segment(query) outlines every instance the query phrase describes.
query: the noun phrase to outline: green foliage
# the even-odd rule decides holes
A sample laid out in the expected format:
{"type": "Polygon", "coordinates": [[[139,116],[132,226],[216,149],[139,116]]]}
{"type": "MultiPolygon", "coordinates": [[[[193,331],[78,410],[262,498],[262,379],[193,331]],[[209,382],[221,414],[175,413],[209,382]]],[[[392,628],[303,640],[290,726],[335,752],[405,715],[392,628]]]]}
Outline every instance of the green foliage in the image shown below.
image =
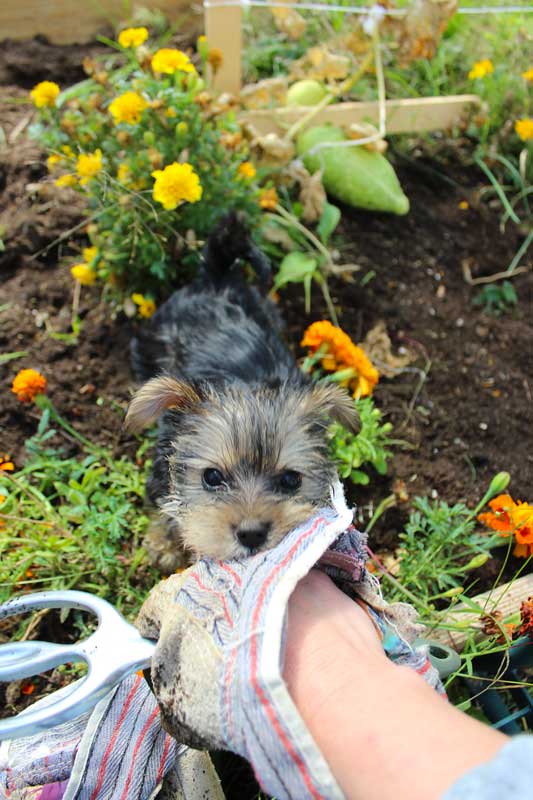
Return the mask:
{"type": "Polygon", "coordinates": [[[354,401],[356,407],[360,417],[361,429],[358,434],[352,434],[339,423],[335,423],[329,428],[330,442],[330,453],[339,466],[339,474],[342,479],[349,479],[355,484],[368,485],[371,479],[366,469],[371,466],[381,475],[385,475],[387,470],[387,460],[393,455],[388,448],[395,442],[388,436],[392,430],[392,424],[382,422],[382,413],[375,405],[371,396],[354,401]]]}
{"type": "MultiPolygon", "coordinates": [[[[531,67],[530,43],[533,32],[533,19],[530,14],[517,14],[456,15],[451,19],[433,58],[415,60],[404,66],[398,65],[397,42],[392,39],[383,42],[382,54],[385,71],[387,98],[399,98],[475,94],[479,95],[483,104],[479,112],[471,115],[467,131],[468,136],[485,146],[490,143],[495,150],[517,158],[523,146],[512,125],[518,119],[528,115],[530,87],[521,74],[531,67]],[[474,62],[486,58],[493,60],[494,72],[481,79],[471,80],[468,76],[474,62]]],[[[340,13],[315,13],[299,10],[309,23],[303,37],[295,43],[280,34],[272,32],[272,22],[257,14],[253,15],[248,24],[244,61],[248,77],[252,80],[290,72],[291,62],[305,53],[309,47],[326,42],[335,44],[334,32],[340,31],[342,41],[347,41],[352,29],[358,37],[359,19],[340,13]],[[273,44],[275,54],[268,60],[264,55],[273,52],[268,46],[273,44]]],[[[375,77],[369,73],[357,81],[348,99],[363,101],[377,99],[375,77]]],[[[530,179],[533,167],[530,159],[527,168],[530,179]]],[[[412,136],[407,145],[412,148],[412,136]]]]}
{"type": "Polygon", "coordinates": [[[489,284],[482,287],[472,301],[475,306],[481,307],[485,313],[499,316],[509,311],[512,307],[516,306],[518,299],[516,292],[511,282],[506,280],[499,284],[489,284]]]}
{"type": "MultiPolygon", "coordinates": [[[[481,566],[490,558],[490,549],[502,541],[500,537],[476,531],[476,511],[471,511],[462,502],[451,506],[444,501],[432,501],[425,497],[417,497],[413,502],[414,507],[404,531],[400,534],[401,544],[399,552],[399,570],[396,577],[400,585],[418,600],[417,607],[425,611],[431,608],[431,602],[440,596],[451,597],[461,592],[472,571],[481,566]]],[[[398,600],[402,598],[402,593],[395,584],[392,588],[387,584],[387,598],[398,600]]]]}
{"type": "Polygon", "coordinates": [[[301,204],[292,203],[292,213],[278,204],[277,213],[264,215],[263,222],[260,232],[263,249],[279,262],[279,266],[274,285],[277,290],[291,283],[303,283],[306,314],[311,311],[311,288],[313,280],[319,286],[323,294],[331,320],[337,325],[337,317],[329,292],[327,281],[328,273],[332,271],[332,257],[328,247],[330,239],[340,222],[341,214],[339,209],[326,201],[316,228],[316,235],[299,220],[302,213],[301,204]],[[290,250],[286,255],[284,250],[290,250]]]}
{"type": "MultiPolygon", "coordinates": [[[[50,589],[77,589],[92,592],[107,599],[129,617],[141,606],[148,585],[156,580],[156,574],[148,567],[146,557],[140,543],[149,521],[143,510],[144,485],[149,464],[146,460],[141,467],[126,458],[114,458],[109,449],[93,449],[79,458],[67,457],[49,443],[56,431],[49,427],[49,413],[44,411],[36,436],[25,443],[29,456],[25,467],[16,473],[0,473],[0,494],[4,497],[0,510],[0,603],[17,592],[50,589]]],[[[142,446],[137,455],[137,462],[141,464],[146,446],[142,446]]]]}
{"type": "Polygon", "coordinates": [[[258,187],[252,175],[239,173],[239,166],[248,158],[248,146],[241,137],[239,125],[228,105],[214,100],[204,80],[186,59],[186,67],[169,74],[154,71],[150,62],[155,50],[146,46],[125,49],[113,42],[109,42],[117,51],[98,64],[91,62],[85,64],[90,78],[60,94],[56,105],[40,109],[40,122],[32,127],[32,135],[51,152],[53,172],[87,199],[90,243],[98,249],[86,263],[99,279],[108,284],[108,290],[122,295],[134,292],[148,293],[155,297],[166,292],[176,279],[177,263],[191,269],[196,265],[203,241],[217,219],[229,208],[243,210],[252,224],[259,218],[258,187]],[[201,199],[180,198],[175,209],[153,198],[154,172],[178,163],[190,163],[201,184],[201,199]],[[84,154],[97,158],[100,152],[101,164],[96,159],[94,175],[89,175],[78,157],[84,154]],[[113,102],[127,95],[117,116],[113,102]]]}

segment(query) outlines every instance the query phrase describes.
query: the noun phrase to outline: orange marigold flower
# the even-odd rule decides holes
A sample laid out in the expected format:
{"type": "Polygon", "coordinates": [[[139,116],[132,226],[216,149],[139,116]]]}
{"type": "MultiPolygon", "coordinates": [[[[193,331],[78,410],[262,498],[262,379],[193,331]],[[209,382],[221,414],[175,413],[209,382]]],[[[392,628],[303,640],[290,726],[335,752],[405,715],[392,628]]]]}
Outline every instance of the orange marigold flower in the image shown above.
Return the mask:
{"type": "Polygon", "coordinates": [[[271,188],[267,188],[262,190],[259,197],[259,204],[262,209],[267,210],[274,210],[278,202],[278,196],[275,188],[273,187],[271,188]]]}
{"type": "Polygon", "coordinates": [[[488,504],[492,511],[478,515],[478,520],[493,530],[499,531],[502,536],[514,535],[515,541],[514,555],[520,557],[527,557],[533,554],[533,506],[521,501],[514,501],[510,495],[504,494],[492,499],[488,504]]]}
{"type": "Polygon", "coordinates": [[[22,686],[21,690],[22,694],[26,695],[30,695],[34,693],[36,689],[36,685],[30,682],[28,683],[24,683],[22,686]]]}
{"type": "Polygon", "coordinates": [[[315,323],[308,327],[301,342],[302,346],[310,349],[313,354],[320,348],[323,353],[321,361],[322,368],[328,372],[337,372],[341,370],[353,370],[353,376],[347,376],[346,384],[353,391],[354,397],[358,398],[370,395],[379,379],[379,374],[377,370],[372,364],[362,348],[354,344],[348,335],[328,321],[323,320],[315,323]]]}
{"type": "Polygon", "coordinates": [[[21,402],[30,402],[34,399],[36,395],[44,393],[46,389],[47,383],[46,379],[42,374],[35,370],[31,369],[24,369],[19,372],[14,379],[12,385],[12,392],[16,394],[18,398],[21,402]]]}
{"type": "Polygon", "coordinates": [[[0,471],[11,472],[15,470],[15,465],[10,459],[10,457],[6,454],[2,454],[4,455],[0,455],[0,471]]]}

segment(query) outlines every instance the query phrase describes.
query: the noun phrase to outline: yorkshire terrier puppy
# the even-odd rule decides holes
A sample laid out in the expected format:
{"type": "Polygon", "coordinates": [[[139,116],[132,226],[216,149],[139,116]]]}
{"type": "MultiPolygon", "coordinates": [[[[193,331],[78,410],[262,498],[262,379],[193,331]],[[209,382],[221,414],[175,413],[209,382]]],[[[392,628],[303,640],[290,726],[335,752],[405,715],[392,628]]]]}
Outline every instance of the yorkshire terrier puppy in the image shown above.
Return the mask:
{"type": "Polygon", "coordinates": [[[317,384],[301,372],[280,336],[282,325],[276,307],[266,296],[270,277],[269,260],[255,247],[239,217],[230,213],[212,234],[203,253],[203,263],[195,283],[177,291],[161,306],[131,346],[135,377],[145,382],[132,399],[125,423],[134,431],[159,419],[157,450],[147,489],[149,500],[161,511],[161,519],[151,527],[146,543],[151,560],[166,574],[200,556],[224,560],[248,555],[273,547],[292,529],[306,520],[319,507],[330,502],[329,489],[337,474],[329,458],[325,432],[331,418],[356,431],[357,415],[350,396],[335,384],[317,384]],[[260,290],[245,279],[245,263],[255,271],[260,290]]]}

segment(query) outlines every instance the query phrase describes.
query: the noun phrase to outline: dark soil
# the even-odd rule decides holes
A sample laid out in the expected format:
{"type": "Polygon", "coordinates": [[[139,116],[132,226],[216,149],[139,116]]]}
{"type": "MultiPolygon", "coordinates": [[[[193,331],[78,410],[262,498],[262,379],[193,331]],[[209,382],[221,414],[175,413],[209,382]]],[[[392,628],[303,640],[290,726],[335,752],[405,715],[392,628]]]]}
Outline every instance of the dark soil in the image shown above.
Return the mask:
{"type": "MultiPolygon", "coordinates": [[[[395,347],[413,350],[417,359],[393,379],[381,379],[375,393],[376,402],[394,426],[394,436],[406,443],[396,451],[386,478],[375,476],[368,488],[348,487],[351,500],[357,502],[360,522],[364,525],[381,499],[395,490],[405,500],[387,513],[373,531],[371,546],[379,550],[394,547],[407,517],[410,499],[419,494],[475,506],[496,472],[506,470],[512,474],[511,492],[516,499],[531,500],[533,481],[533,402],[532,314],[533,272],[522,274],[513,281],[519,300],[517,308],[500,317],[490,316],[471,304],[476,291],[465,282],[463,270],[465,263],[476,278],[505,270],[523,240],[518,230],[510,227],[500,233],[500,209],[479,203],[483,178],[476,170],[461,165],[455,149],[439,161],[396,159],[399,176],[412,205],[406,218],[343,209],[340,250],[343,260],[360,265],[352,280],[331,279],[330,288],[344,329],[357,342],[382,319],[395,347]],[[458,207],[466,199],[468,210],[458,207]]],[[[79,313],[83,325],[77,342],[56,336],[69,332],[74,286],[62,257],[85,244],[82,225],[71,238],[64,233],[83,222],[83,210],[75,192],[56,189],[47,177],[43,153],[25,136],[34,112],[24,101],[28,89],[43,78],[66,84],[81,78],[80,59],[92,49],[54,47],[40,42],[5,47],[0,58],[1,123],[6,143],[0,146],[0,231],[6,250],[0,253],[0,351],[27,351],[28,355],[0,366],[0,449],[11,456],[19,468],[25,463],[24,440],[35,432],[39,415],[30,407],[21,405],[10,391],[11,380],[20,368],[35,367],[47,376],[50,395],[58,410],[83,434],[95,442],[111,443],[117,454],[134,454],[136,442],[121,431],[122,418],[132,384],[127,352],[134,324],[101,300],[98,289],[82,289],[79,313]]],[[[299,286],[282,293],[279,305],[288,322],[289,339],[296,355],[304,328],[316,319],[328,318],[320,293],[314,293],[311,316],[306,316],[299,286]]],[[[486,567],[485,579],[489,582],[497,566],[486,567]]]]}

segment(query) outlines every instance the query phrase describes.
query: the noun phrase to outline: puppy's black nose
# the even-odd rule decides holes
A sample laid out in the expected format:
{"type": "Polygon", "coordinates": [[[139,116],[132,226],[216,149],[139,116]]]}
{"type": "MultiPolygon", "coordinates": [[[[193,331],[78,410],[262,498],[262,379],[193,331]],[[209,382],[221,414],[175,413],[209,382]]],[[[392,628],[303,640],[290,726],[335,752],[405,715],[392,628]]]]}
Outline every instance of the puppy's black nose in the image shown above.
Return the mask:
{"type": "Polygon", "coordinates": [[[248,528],[237,531],[237,537],[240,543],[247,548],[254,549],[259,547],[264,544],[266,540],[271,527],[271,524],[267,522],[258,524],[253,527],[248,528]]]}

